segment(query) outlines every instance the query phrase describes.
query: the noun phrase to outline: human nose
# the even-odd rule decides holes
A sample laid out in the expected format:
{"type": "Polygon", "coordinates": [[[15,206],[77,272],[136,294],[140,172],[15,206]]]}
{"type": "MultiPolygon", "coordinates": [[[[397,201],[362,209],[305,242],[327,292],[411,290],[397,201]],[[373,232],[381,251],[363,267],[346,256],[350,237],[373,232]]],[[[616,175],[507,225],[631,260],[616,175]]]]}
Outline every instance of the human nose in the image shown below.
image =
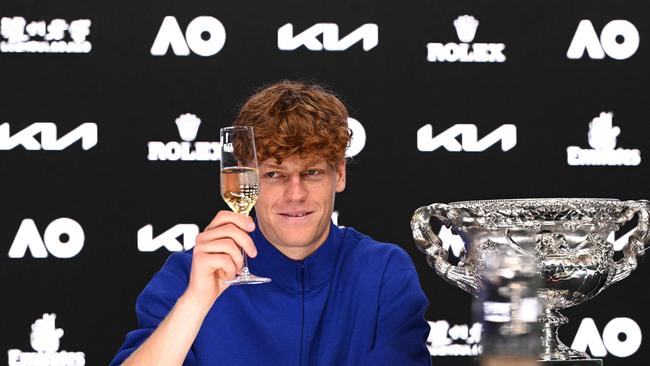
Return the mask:
{"type": "Polygon", "coordinates": [[[300,175],[296,175],[290,177],[287,182],[287,186],[285,192],[285,198],[290,201],[302,201],[306,199],[308,193],[303,180],[300,175]]]}

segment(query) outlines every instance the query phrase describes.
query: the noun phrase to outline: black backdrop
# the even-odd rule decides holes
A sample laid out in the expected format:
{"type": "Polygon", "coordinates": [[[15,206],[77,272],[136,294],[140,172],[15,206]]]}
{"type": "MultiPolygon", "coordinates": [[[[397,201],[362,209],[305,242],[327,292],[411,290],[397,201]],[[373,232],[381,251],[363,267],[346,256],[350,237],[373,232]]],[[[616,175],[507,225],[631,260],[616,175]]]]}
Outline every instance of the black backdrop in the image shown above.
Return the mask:
{"type": "MultiPolygon", "coordinates": [[[[45,313],[56,313],[56,327],[65,330],[58,351],[84,352],[87,365],[108,364],[129,329],[135,328],[134,302],[138,293],[170,253],[164,247],[149,253],[138,250],[138,231],[150,224],[156,237],[179,224],[206,225],[217,211],[226,208],[218,193],[218,161],[148,161],[148,142],[182,142],[174,119],[189,112],[202,120],[196,141],[218,141],[218,129],[230,124],[243,100],[259,85],[286,78],[315,80],[333,88],[350,107],[350,115],[361,123],[367,136],[364,147],[349,163],[347,190],[337,196],[338,225],[352,226],[381,240],[398,243],[412,255],[431,305],[426,317],[443,333],[431,337],[432,345],[456,344],[458,350],[473,343],[445,330],[444,323],[471,326],[470,296],[438,279],[413,244],[409,223],[413,210],[425,204],[469,199],[560,196],[581,197],[648,198],[649,179],[645,154],[648,148],[647,108],[650,103],[647,36],[650,32],[649,8],[644,1],[419,1],[415,2],[335,1],[252,1],[230,2],[187,1],[91,2],[1,1],[0,17],[21,17],[29,22],[88,19],[92,22],[86,39],[93,46],[89,53],[32,53],[0,52],[0,124],[7,123],[12,136],[37,122],[55,123],[59,138],[87,121],[97,125],[97,144],[85,151],[80,141],[56,151],[47,147],[45,133],[9,140],[0,126],[0,187],[2,191],[0,233],[0,286],[3,293],[0,350],[5,361],[9,349],[35,353],[30,343],[31,325],[45,313]],[[218,18],[226,32],[225,44],[216,54],[177,56],[170,47],[164,56],[153,56],[150,50],[166,16],[174,16],[182,32],[198,16],[218,18]],[[602,112],[613,112],[613,124],[620,127],[617,147],[640,150],[641,164],[630,166],[568,166],[567,146],[588,147],[589,123],[602,112]],[[567,59],[567,51],[581,20],[590,20],[597,35],[613,20],[627,20],[639,32],[639,49],[626,59],[592,59],[586,51],[580,59],[567,59]],[[481,152],[437,150],[426,152],[417,149],[417,130],[432,123],[434,136],[459,123],[476,125],[479,139],[504,124],[516,125],[516,146],[504,152],[498,142],[481,152]],[[341,39],[366,23],[377,24],[378,45],[366,51],[359,41],[345,50],[278,50],[278,27],[292,23],[295,35],[319,23],[337,23],[341,39]],[[473,43],[503,43],[506,62],[428,62],[427,43],[460,43],[453,21],[461,15],[471,15],[480,22],[473,43]],[[31,219],[42,237],[50,224],[61,218],[72,218],[83,229],[83,248],[71,258],[58,258],[50,248],[46,258],[36,258],[30,249],[20,258],[10,258],[10,247],[29,240],[31,249],[39,246],[24,220],[31,219]],[[33,136],[43,145],[36,151],[9,143],[33,136]]],[[[584,317],[594,319],[596,332],[584,322],[583,337],[591,345],[605,344],[607,365],[641,364],[650,354],[646,340],[626,358],[616,357],[638,339],[615,318],[630,318],[644,333],[648,324],[646,287],[647,263],[641,262],[639,268],[628,278],[587,303],[565,311],[572,321],[562,329],[561,336],[570,346],[584,317]],[[602,337],[609,323],[609,337],[602,337]]],[[[434,364],[466,364],[472,358],[434,356],[434,364]]],[[[44,242],[55,248],[58,235],[54,224],[44,242]]],[[[616,36],[616,42],[624,44],[634,38],[630,32],[616,36]]],[[[53,42],[37,32],[30,41],[53,42]]],[[[63,242],[79,237],[69,233],[59,238],[63,242]]],[[[72,42],[72,32],[66,32],[64,40],[72,42]]],[[[4,32],[0,41],[9,42],[4,32]]]]}

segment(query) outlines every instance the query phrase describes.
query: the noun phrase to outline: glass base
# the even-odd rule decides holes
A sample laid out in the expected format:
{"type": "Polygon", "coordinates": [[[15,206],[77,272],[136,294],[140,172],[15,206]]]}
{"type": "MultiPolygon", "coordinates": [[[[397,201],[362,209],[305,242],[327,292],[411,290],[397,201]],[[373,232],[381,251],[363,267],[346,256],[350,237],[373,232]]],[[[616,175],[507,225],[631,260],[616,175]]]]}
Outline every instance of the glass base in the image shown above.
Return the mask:
{"type": "Polygon", "coordinates": [[[539,361],[541,366],[603,366],[603,363],[601,359],[588,359],[586,360],[567,360],[545,361],[543,360],[539,361]]]}
{"type": "Polygon", "coordinates": [[[238,276],[232,280],[224,281],[224,283],[231,285],[257,284],[261,284],[271,282],[270,278],[261,277],[248,273],[246,274],[242,274],[238,276]]]}

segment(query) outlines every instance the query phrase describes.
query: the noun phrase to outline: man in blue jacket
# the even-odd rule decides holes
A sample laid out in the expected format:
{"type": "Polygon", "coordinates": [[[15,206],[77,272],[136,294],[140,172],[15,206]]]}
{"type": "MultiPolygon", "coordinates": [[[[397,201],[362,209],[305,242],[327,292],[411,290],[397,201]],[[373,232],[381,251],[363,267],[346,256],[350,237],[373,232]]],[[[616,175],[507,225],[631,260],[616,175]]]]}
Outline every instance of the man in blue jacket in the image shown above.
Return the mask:
{"type": "Polygon", "coordinates": [[[256,220],[233,212],[221,211],[197,238],[193,250],[172,255],[139,296],[135,305],[140,328],[131,332],[110,365],[225,365],[230,366],[291,365],[430,365],[430,357],[425,344],[430,329],[424,317],[428,302],[420,287],[417,274],[411,258],[399,246],[378,242],[350,228],[340,229],[331,222],[335,193],[343,191],[346,181],[345,150],[351,138],[345,106],[330,92],[317,85],[283,81],[262,89],[248,100],[242,108],[234,125],[254,125],[260,172],[260,194],[255,208],[256,220]],[[230,286],[223,282],[239,274],[243,264],[242,248],[251,258],[248,263],[252,273],[273,279],[269,284],[230,286]]]}

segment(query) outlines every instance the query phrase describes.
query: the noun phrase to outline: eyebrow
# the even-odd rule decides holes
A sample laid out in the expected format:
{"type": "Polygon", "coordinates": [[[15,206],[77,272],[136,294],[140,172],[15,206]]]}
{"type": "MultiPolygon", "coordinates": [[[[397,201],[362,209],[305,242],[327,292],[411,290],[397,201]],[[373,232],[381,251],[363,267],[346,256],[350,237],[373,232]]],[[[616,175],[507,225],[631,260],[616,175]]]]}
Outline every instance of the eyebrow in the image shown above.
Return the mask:
{"type": "MultiPolygon", "coordinates": [[[[262,168],[270,169],[285,170],[286,166],[273,163],[264,163],[259,167],[262,168]]],[[[311,163],[307,163],[300,167],[300,169],[312,169],[321,168],[317,166],[321,163],[319,162],[309,162],[311,163]]]]}
{"type": "Polygon", "coordinates": [[[285,167],[284,166],[273,163],[265,163],[260,167],[264,168],[277,169],[285,169],[285,167]]]}

